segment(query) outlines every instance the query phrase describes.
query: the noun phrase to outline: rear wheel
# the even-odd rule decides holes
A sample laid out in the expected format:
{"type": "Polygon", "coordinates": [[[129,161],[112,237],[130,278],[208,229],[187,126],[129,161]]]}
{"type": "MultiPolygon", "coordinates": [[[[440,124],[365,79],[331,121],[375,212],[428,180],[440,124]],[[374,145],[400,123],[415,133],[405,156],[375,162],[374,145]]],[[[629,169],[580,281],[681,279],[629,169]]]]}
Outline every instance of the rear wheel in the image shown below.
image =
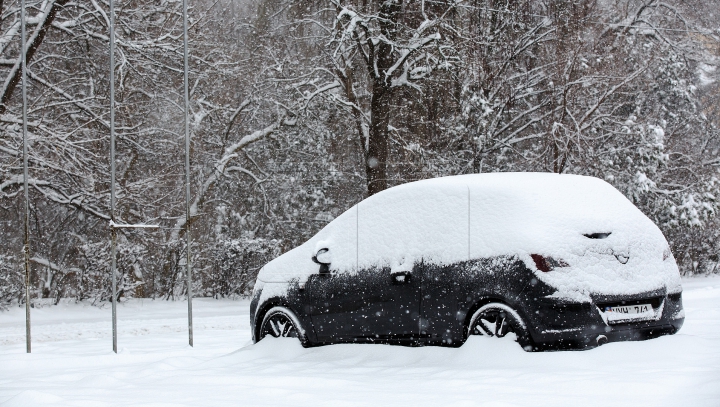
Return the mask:
{"type": "Polygon", "coordinates": [[[475,312],[470,320],[468,335],[482,335],[500,339],[514,340],[520,344],[524,350],[529,351],[533,349],[532,341],[528,331],[527,327],[520,316],[515,310],[503,303],[489,303],[481,307],[475,312]]]}
{"type": "Polygon", "coordinates": [[[287,337],[298,338],[303,346],[307,346],[307,342],[305,332],[294,313],[285,307],[277,306],[270,309],[265,315],[260,327],[258,341],[268,336],[275,337],[287,337]]]}

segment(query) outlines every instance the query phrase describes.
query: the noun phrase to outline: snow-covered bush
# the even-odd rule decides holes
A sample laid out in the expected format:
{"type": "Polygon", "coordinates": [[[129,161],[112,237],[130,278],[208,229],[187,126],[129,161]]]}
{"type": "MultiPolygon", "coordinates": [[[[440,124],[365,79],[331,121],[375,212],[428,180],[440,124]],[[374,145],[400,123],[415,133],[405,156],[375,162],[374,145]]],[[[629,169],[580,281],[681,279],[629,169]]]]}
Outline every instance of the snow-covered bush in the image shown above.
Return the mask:
{"type": "Polygon", "coordinates": [[[0,310],[6,308],[14,302],[18,302],[22,301],[24,294],[24,276],[21,262],[15,258],[10,256],[0,254],[0,310]]]}
{"type": "Polygon", "coordinates": [[[250,296],[258,272],[263,265],[280,254],[280,246],[277,240],[252,237],[252,233],[246,233],[239,238],[221,241],[217,242],[212,252],[214,263],[209,270],[203,273],[203,279],[202,283],[204,294],[217,298],[250,296]]]}

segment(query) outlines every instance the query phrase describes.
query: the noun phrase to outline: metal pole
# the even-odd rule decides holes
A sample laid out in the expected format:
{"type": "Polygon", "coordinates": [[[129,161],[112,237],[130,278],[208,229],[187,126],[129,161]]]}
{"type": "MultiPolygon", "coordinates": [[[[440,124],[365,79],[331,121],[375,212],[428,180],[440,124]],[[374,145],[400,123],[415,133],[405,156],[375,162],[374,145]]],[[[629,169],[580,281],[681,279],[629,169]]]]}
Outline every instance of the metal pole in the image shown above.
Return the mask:
{"type": "Polygon", "coordinates": [[[28,177],[28,151],[27,128],[27,102],[26,79],[26,31],[25,0],[21,0],[21,69],[22,91],[22,102],[23,160],[24,182],[24,245],[23,249],[24,255],[25,279],[26,313],[26,352],[31,354],[30,293],[29,236],[29,200],[28,177]]]}
{"type": "Polygon", "coordinates": [[[185,108],[184,112],[185,126],[185,187],[186,209],[186,264],[188,315],[188,323],[189,345],[193,347],[193,329],[192,306],[192,272],[191,259],[190,212],[190,143],[189,120],[189,94],[188,73],[189,69],[188,60],[188,0],[183,0],[183,29],[184,63],[184,96],[185,108]]]}
{"type": "Polygon", "coordinates": [[[115,26],[114,0],[109,0],[109,9],[110,17],[109,21],[110,41],[110,74],[109,79],[110,85],[109,89],[110,95],[110,149],[111,183],[110,187],[111,195],[111,267],[112,289],[112,322],[113,352],[117,353],[117,325],[116,302],[117,291],[116,264],[116,230],[114,226],[115,222],[115,153],[115,114],[114,81],[114,70],[115,62],[114,57],[115,45],[114,24],[115,26]]]}

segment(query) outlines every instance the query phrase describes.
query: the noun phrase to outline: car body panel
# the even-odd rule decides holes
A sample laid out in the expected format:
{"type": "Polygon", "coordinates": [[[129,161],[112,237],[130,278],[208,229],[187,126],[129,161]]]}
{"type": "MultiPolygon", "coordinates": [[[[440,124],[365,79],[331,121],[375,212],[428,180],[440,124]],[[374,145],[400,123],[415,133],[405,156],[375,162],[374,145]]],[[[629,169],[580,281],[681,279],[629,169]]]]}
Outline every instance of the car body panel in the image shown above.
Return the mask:
{"type": "Polygon", "coordinates": [[[420,282],[412,273],[402,274],[403,282],[396,281],[397,274],[392,272],[387,268],[364,270],[355,274],[314,275],[308,280],[305,290],[309,293],[312,309],[312,320],[319,341],[354,341],[364,339],[398,339],[417,339],[420,302],[420,282]]]}

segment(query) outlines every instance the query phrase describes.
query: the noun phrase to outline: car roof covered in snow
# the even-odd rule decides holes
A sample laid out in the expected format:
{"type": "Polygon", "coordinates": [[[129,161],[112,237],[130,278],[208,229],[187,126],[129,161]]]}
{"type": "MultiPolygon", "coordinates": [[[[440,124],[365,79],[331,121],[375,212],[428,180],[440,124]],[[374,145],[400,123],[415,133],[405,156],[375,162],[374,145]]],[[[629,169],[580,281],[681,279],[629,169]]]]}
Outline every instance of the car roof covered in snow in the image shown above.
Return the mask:
{"type": "Polygon", "coordinates": [[[615,188],[603,180],[587,176],[547,173],[486,173],[444,177],[413,182],[388,189],[366,199],[339,216],[306,243],[268,264],[261,272],[260,280],[273,280],[272,275],[305,275],[317,272],[317,265],[310,260],[319,249],[328,249],[331,269],[337,271],[351,271],[374,267],[389,267],[397,271],[409,270],[418,260],[438,264],[450,264],[473,259],[497,256],[516,256],[528,260],[533,253],[567,258],[584,255],[588,252],[630,254],[633,261],[641,262],[660,259],[668,244],[658,227],[615,188]]]}

